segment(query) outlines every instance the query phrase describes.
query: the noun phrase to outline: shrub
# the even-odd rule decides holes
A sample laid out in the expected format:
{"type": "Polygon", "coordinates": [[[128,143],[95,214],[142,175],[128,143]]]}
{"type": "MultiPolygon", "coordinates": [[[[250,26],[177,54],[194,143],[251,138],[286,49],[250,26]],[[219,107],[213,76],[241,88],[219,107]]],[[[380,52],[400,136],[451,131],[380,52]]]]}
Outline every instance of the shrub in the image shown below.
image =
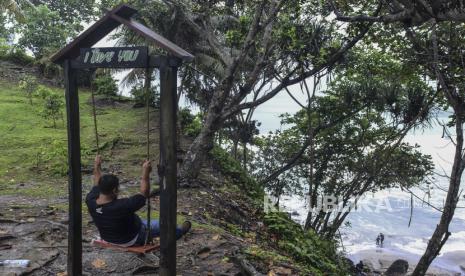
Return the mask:
{"type": "Polygon", "coordinates": [[[4,38],[0,38],[0,59],[4,59],[8,53],[10,49],[10,47],[7,43],[7,42],[4,38]]]}
{"type": "Polygon", "coordinates": [[[39,85],[37,89],[37,94],[40,98],[44,100],[45,99],[51,94],[53,93],[51,89],[45,86],[41,85],[39,85]]]}
{"type": "MultiPolygon", "coordinates": [[[[54,52],[49,52],[46,56],[39,59],[35,61],[35,63],[38,67],[39,71],[44,77],[52,79],[61,79],[60,75],[62,71],[61,66],[52,62],[49,58],[54,52]]],[[[88,71],[80,70],[78,72],[78,76],[80,76],[86,72],[88,71]]],[[[80,83],[77,84],[80,85],[80,83]]],[[[79,83],[79,78],[78,81],[79,83]]]]}
{"type": "Polygon", "coordinates": [[[37,164],[38,166],[42,165],[48,172],[54,175],[58,175],[62,176],[66,175],[68,169],[67,154],[68,154],[67,150],[67,146],[65,142],[57,140],[53,140],[50,144],[40,147],[37,156],[37,164]]]}
{"type": "Polygon", "coordinates": [[[184,108],[179,110],[178,115],[183,133],[188,136],[193,137],[195,137],[200,133],[202,125],[202,121],[201,116],[200,114],[194,115],[191,112],[189,108],[184,108]]]}
{"type": "Polygon", "coordinates": [[[41,113],[42,117],[46,119],[47,120],[52,120],[53,124],[53,128],[56,128],[56,121],[63,118],[62,108],[64,104],[63,100],[59,95],[55,94],[50,94],[50,95],[46,97],[44,103],[43,108],[41,113]]]}
{"type": "Polygon", "coordinates": [[[300,263],[310,267],[314,275],[348,275],[346,266],[336,251],[337,247],[335,242],[331,240],[322,240],[317,234],[312,231],[304,231],[300,225],[290,219],[285,213],[274,212],[264,215],[264,221],[270,233],[274,236],[277,241],[277,246],[295,260],[300,263]]]}
{"type": "MultiPolygon", "coordinates": [[[[135,106],[139,106],[141,107],[146,105],[146,95],[145,90],[143,85],[136,85],[131,89],[130,93],[134,99],[135,103],[135,106]]],[[[149,100],[150,106],[154,107],[155,108],[159,108],[160,104],[160,100],[159,96],[158,87],[154,86],[152,86],[150,90],[149,96],[149,100]]]]}
{"type": "Polygon", "coordinates": [[[94,87],[97,94],[103,95],[109,97],[114,97],[118,95],[118,88],[116,82],[116,81],[109,73],[105,73],[96,77],[93,83],[94,83],[94,87]]]}
{"type": "Polygon", "coordinates": [[[56,121],[63,118],[63,114],[62,109],[64,105],[64,101],[62,96],[53,92],[52,90],[44,86],[40,86],[38,90],[38,95],[43,99],[43,103],[41,112],[41,116],[45,119],[53,122],[53,128],[56,128],[56,121]]]}
{"type": "Polygon", "coordinates": [[[260,184],[252,177],[246,171],[237,160],[235,160],[227,151],[216,145],[210,153],[213,160],[223,174],[230,177],[232,181],[245,191],[246,191],[247,195],[254,199],[263,200],[264,191],[260,184]]]}
{"type": "Polygon", "coordinates": [[[36,78],[33,76],[27,75],[20,81],[19,86],[22,91],[26,93],[26,95],[29,100],[31,105],[32,105],[32,100],[33,94],[37,91],[38,85],[37,78],[36,78]]]}
{"type": "Polygon", "coordinates": [[[34,58],[28,55],[27,54],[23,49],[9,45],[6,39],[0,37],[0,60],[5,60],[20,65],[28,65],[33,63],[34,62],[34,58]]]}
{"type": "MultiPolygon", "coordinates": [[[[54,175],[65,176],[68,171],[68,157],[67,142],[64,140],[53,140],[49,142],[38,148],[36,159],[36,167],[42,167],[48,173],[54,175]]],[[[90,149],[84,144],[81,144],[81,155],[82,159],[86,159],[92,154],[90,149]]]]}

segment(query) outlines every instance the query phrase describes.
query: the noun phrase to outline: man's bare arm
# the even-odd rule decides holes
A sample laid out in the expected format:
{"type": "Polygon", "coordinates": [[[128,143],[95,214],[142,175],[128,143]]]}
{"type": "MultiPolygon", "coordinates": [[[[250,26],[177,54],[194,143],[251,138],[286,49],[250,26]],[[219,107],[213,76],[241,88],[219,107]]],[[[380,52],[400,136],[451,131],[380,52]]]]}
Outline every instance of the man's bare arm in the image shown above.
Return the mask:
{"type": "Polygon", "coordinates": [[[102,175],[101,168],[102,160],[100,155],[98,155],[95,157],[94,164],[94,168],[93,172],[94,178],[94,185],[98,185],[99,179],[100,179],[102,175]]]}
{"type": "Polygon", "coordinates": [[[148,160],[146,160],[143,164],[142,176],[141,181],[140,192],[145,198],[149,197],[150,193],[149,185],[150,179],[150,173],[152,169],[151,164],[152,163],[148,160]]]}

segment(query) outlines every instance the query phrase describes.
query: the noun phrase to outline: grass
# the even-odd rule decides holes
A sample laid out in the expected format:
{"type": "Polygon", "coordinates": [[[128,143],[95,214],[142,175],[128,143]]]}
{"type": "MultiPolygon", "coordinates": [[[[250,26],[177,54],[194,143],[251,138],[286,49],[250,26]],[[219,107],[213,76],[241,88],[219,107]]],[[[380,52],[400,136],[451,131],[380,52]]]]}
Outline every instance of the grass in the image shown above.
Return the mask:
{"type": "MultiPolygon", "coordinates": [[[[29,100],[16,84],[7,83],[0,81],[0,148],[2,153],[0,157],[0,194],[12,194],[46,198],[67,195],[67,146],[66,111],[63,106],[63,120],[58,122],[56,129],[51,127],[52,123],[39,116],[44,103],[42,99],[37,96],[33,97],[33,105],[30,105],[29,100]],[[17,188],[18,183],[27,183],[26,188],[17,188]]],[[[102,151],[105,167],[128,178],[138,177],[140,173],[140,161],[145,158],[145,109],[133,109],[130,103],[109,107],[98,108],[97,118],[100,141],[100,145],[110,145],[102,151]],[[116,140],[118,147],[110,147],[116,140]]],[[[79,90],[82,160],[83,168],[91,165],[96,150],[92,110],[89,103],[90,93],[84,90],[79,90]]],[[[153,159],[157,160],[158,154],[157,137],[151,137],[151,148],[153,159]]],[[[64,103],[64,90],[50,87],[54,93],[61,95],[64,103]]],[[[156,113],[152,112],[152,120],[156,120],[156,113]]],[[[83,182],[87,179],[83,177],[83,182]]]]}

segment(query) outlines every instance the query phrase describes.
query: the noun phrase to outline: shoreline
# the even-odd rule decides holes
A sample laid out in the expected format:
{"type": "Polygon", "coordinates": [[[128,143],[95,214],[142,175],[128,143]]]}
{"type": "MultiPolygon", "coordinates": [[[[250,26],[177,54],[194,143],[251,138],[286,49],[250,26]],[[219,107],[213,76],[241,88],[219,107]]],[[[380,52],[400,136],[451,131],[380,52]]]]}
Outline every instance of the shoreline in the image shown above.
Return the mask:
{"type": "MultiPolygon", "coordinates": [[[[401,259],[407,261],[409,264],[409,269],[407,275],[412,272],[420,257],[421,256],[399,250],[395,250],[388,248],[377,248],[375,249],[366,249],[350,253],[347,253],[348,258],[352,260],[355,264],[362,260],[368,267],[372,266],[373,272],[385,272],[390,265],[396,260],[401,259]]],[[[438,256],[428,270],[426,275],[438,275],[445,276],[454,275],[452,276],[461,275],[465,275],[465,250],[461,250],[445,253],[438,256]]]]}

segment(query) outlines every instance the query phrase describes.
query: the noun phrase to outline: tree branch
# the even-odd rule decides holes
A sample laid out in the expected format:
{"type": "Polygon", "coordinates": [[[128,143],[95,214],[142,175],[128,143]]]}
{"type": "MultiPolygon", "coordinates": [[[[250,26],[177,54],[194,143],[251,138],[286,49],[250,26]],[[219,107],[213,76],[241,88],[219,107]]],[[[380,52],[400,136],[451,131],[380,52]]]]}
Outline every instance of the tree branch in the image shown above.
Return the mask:
{"type": "MultiPolygon", "coordinates": [[[[311,139],[307,138],[299,151],[293,155],[290,160],[286,162],[286,164],[272,173],[259,183],[263,184],[267,183],[277,178],[281,174],[286,171],[294,167],[301,156],[305,153],[306,149],[311,145],[311,139]]],[[[321,131],[335,126],[346,119],[351,117],[359,112],[367,106],[364,106],[352,112],[340,117],[332,122],[324,125],[320,125],[313,130],[313,136],[315,136],[321,131]]]]}
{"type": "Polygon", "coordinates": [[[254,107],[264,103],[272,98],[276,95],[282,90],[286,87],[296,84],[318,73],[324,69],[332,66],[338,62],[346,52],[350,50],[360,40],[364,37],[369,30],[373,23],[369,23],[360,33],[334,53],[326,62],[304,73],[299,76],[292,79],[291,78],[295,71],[295,69],[283,79],[280,84],[267,94],[252,102],[243,103],[225,111],[222,117],[225,119],[244,109],[246,109],[254,107]]]}

